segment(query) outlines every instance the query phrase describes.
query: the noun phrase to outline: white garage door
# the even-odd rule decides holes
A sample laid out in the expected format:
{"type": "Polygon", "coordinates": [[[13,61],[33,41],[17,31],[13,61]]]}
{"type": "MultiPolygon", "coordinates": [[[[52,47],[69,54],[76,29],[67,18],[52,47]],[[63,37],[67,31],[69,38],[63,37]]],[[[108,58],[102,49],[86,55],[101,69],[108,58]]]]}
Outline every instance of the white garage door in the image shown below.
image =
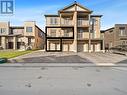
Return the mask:
{"type": "Polygon", "coordinates": [[[50,50],[55,50],[55,44],[54,43],[50,43],[50,50]]]}

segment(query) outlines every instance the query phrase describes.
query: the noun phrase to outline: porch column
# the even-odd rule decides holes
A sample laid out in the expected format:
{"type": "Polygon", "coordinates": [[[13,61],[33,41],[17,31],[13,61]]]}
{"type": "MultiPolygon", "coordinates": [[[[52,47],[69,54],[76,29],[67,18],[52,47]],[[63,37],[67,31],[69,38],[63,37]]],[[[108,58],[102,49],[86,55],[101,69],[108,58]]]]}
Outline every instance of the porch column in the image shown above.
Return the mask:
{"type": "Polygon", "coordinates": [[[89,37],[88,48],[88,52],[91,52],[91,19],[89,14],[89,37]]]}
{"type": "Polygon", "coordinates": [[[105,52],[105,41],[103,39],[103,52],[105,52]]]}
{"type": "Polygon", "coordinates": [[[17,37],[13,37],[13,49],[16,50],[17,48],[17,37]]]}
{"type": "Polygon", "coordinates": [[[5,48],[6,50],[6,37],[1,37],[1,44],[4,50],[5,48]]]}
{"type": "Polygon", "coordinates": [[[75,4],[75,10],[73,20],[74,18],[74,52],[77,52],[78,51],[77,42],[77,6],[75,4]]]}

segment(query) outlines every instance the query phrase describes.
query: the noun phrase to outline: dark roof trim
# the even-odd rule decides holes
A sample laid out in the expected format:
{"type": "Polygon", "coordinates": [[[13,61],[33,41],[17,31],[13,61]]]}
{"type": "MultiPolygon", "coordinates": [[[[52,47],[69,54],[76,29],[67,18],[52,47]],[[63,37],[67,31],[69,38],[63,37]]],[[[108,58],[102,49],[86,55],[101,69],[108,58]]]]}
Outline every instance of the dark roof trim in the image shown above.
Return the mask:
{"type": "Polygon", "coordinates": [[[35,25],[40,31],[44,33],[45,32],[41,29],[36,25],[35,25]]]}
{"type": "Polygon", "coordinates": [[[115,28],[113,27],[111,28],[110,28],[106,30],[105,31],[105,32],[111,30],[115,28]]]}
{"type": "Polygon", "coordinates": [[[91,17],[102,17],[104,15],[91,15],[91,17]]]}
{"type": "Polygon", "coordinates": [[[104,30],[99,31],[102,33],[103,33],[106,31],[104,30]]]}
{"type": "Polygon", "coordinates": [[[46,17],[59,17],[59,15],[54,15],[50,14],[52,15],[43,15],[46,17]]]}
{"type": "Polygon", "coordinates": [[[12,26],[9,28],[14,29],[24,29],[24,27],[22,26],[12,26]]]}

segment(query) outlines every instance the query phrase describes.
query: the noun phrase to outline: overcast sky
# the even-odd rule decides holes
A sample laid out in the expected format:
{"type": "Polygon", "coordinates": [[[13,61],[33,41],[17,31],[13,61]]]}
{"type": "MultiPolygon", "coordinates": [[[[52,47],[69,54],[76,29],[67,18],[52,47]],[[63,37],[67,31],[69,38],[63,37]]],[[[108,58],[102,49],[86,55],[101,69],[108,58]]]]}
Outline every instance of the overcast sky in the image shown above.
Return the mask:
{"type": "MultiPolygon", "coordinates": [[[[5,16],[1,15],[0,17],[0,21],[10,21],[11,23],[11,25],[23,25],[23,22],[26,21],[36,21],[37,25],[42,29],[44,30],[45,20],[44,14],[57,14],[57,11],[65,6],[66,6],[74,2],[74,0],[14,0],[15,2],[15,11],[14,15],[10,16],[9,15],[5,16]]],[[[102,15],[103,15],[102,20],[101,29],[106,29],[114,26],[114,24],[123,24],[127,23],[127,0],[77,0],[77,2],[84,6],[85,6],[91,10],[94,11],[93,14],[102,15]]]]}

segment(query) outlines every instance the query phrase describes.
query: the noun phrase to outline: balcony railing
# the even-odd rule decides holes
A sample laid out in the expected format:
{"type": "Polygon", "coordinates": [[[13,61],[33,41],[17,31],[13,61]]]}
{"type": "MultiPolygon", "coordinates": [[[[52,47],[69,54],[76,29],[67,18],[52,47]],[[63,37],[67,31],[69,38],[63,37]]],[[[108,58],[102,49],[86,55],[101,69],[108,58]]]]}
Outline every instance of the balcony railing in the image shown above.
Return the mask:
{"type": "Polygon", "coordinates": [[[81,32],[83,33],[78,33],[78,39],[88,39],[89,37],[89,33],[87,32],[81,32]]]}
{"type": "Polygon", "coordinates": [[[78,20],[78,24],[79,28],[81,26],[89,26],[89,21],[87,20],[78,20]]]}
{"type": "Polygon", "coordinates": [[[72,26],[73,25],[72,21],[73,22],[72,20],[62,20],[61,23],[62,26],[72,26]]]}
{"type": "Polygon", "coordinates": [[[63,31],[59,32],[61,33],[49,34],[47,34],[47,37],[73,37],[73,32],[70,32],[66,33],[63,31]]]}

